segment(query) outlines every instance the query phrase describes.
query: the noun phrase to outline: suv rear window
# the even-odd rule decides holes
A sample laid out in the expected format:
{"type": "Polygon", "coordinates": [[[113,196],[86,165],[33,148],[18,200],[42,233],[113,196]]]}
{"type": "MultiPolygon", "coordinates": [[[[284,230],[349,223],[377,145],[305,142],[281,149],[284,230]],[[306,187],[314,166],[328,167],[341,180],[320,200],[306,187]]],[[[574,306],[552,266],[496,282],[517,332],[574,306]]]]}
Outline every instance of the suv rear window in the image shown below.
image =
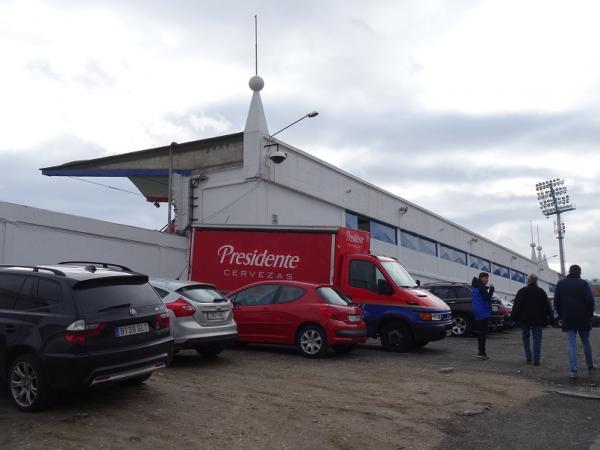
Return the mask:
{"type": "Polygon", "coordinates": [[[196,302],[203,303],[213,303],[215,300],[220,301],[226,301],[225,297],[214,289],[200,286],[190,286],[182,287],[176,291],[181,294],[185,297],[196,302]]]}
{"type": "Polygon", "coordinates": [[[333,305],[347,306],[350,304],[350,300],[342,293],[336,289],[331,287],[321,287],[316,290],[318,294],[324,302],[333,305]]]}
{"type": "Polygon", "coordinates": [[[83,313],[96,313],[104,309],[119,305],[129,304],[134,307],[162,304],[155,290],[143,279],[130,278],[132,279],[119,278],[121,279],[96,279],[82,283],[77,284],[74,289],[75,290],[77,303],[83,313]]]}

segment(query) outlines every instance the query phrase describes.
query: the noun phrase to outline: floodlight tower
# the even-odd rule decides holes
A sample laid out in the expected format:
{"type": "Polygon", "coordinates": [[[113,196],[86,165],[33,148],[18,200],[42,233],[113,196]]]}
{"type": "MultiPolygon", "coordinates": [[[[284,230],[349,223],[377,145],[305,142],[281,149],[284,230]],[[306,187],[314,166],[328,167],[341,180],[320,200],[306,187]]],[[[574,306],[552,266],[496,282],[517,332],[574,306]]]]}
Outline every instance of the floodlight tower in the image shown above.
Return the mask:
{"type": "Polygon", "coordinates": [[[557,215],[557,221],[556,230],[559,243],[559,251],[561,270],[561,274],[565,276],[565,267],[563,241],[565,230],[565,226],[561,219],[562,213],[576,209],[574,204],[570,204],[569,196],[567,193],[567,188],[564,184],[564,179],[555,178],[550,180],[544,181],[536,184],[536,189],[540,207],[543,214],[548,218],[552,215],[557,215]]]}

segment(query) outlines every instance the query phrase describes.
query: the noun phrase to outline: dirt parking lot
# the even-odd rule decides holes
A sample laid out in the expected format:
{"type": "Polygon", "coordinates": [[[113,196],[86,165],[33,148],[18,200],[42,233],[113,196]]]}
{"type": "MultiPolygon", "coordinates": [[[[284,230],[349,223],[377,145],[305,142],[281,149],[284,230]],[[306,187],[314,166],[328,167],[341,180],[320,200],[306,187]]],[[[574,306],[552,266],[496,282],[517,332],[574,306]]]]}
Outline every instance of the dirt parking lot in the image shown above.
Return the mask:
{"type": "MultiPolygon", "coordinates": [[[[600,442],[600,401],[593,398],[600,376],[583,374],[575,381],[568,379],[565,337],[558,329],[545,329],[541,367],[524,365],[519,329],[491,335],[488,343],[489,362],[475,359],[476,340],[471,338],[448,338],[410,354],[393,354],[382,351],[375,340],[348,355],[331,354],[323,360],[306,360],[291,349],[256,346],[229,349],[216,359],[202,358],[192,351],[178,354],[171,367],[155,374],[145,385],[138,387],[119,386],[81,394],[64,395],[56,407],[43,413],[23,414],[13,408],[4,392],[0,397],[0,448],[234,448],[238,449],[289,448],[396,449],[411,448],[564,448],[587,449],[600,442]]],[[[594,329],[592,343],[596,356],[600,350],[600,332],[594,329]]]]}

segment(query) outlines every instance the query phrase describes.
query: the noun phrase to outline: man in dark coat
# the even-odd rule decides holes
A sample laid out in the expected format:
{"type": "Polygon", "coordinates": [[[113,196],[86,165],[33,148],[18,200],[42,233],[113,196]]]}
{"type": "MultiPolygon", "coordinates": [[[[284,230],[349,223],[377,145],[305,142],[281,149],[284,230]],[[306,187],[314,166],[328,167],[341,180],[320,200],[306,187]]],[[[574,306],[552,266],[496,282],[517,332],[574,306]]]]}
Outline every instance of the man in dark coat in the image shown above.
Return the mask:
{"type": "Polygon", "coordinates": [[[589,337],[591,328],[591,322],[594,310],[594,298],[592,294],[590,285],[586,281],[581,279],[581,267],[577,265],[571,265],[568,276],[557,283],[554,301],[555,308],[559,317],[562,321],[562,330],[566,332],[568,343],[568,354],[570,366],[570,378],[575,378],[577,374],[576,339],[578,333],[583,344],[585,359],[590,375],[594,367],[589,337]]]}
{"type": "Polygon", "coordinates": [[[522,326],[522,333],[523,343],[527,364],[540,365],[540,360],[542,337],[542,329],[547,326],[552,317],[552,309],[546,292],[537,285],[538,277],[534,274],[529,274],[527,281],[527,286],[520,289],[517,294],[511,313],[512,319],[517,322],[522,326]],[[530,344],[530,336],[533,336],[533,359],[530,344]]]}
{"type": "Polygon", "coordinates": [[[472,308],[475,320],[478,337],[478,351],[477,358],[485,360],[489,359],[486,352],[486,339],[491,313],[491,301],[494,291],[494,286],[490,283],[488,287],[489,278],[489,274],[485,272],[481,272],[478,277],[473,278],[471,287],[472,299],[472,308]]]}

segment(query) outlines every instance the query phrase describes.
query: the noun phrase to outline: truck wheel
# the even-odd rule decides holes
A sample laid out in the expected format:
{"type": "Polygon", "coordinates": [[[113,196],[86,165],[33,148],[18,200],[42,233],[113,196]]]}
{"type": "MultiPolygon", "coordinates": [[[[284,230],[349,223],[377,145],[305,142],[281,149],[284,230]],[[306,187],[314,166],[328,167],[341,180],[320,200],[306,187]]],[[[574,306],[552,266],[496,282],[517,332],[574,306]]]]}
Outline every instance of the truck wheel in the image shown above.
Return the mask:
{"type": "Polygon", "coordinates": [[[18,357],[11,365],[8,376],[8,391],[11,399],[20,410],[28,412],[39,411],[45,409],[51,405],[55,399],[55,393],[48,384],[40,364],[37,358],[30,354],[25,354],[18,357]]]}
{"type": "Polygon", "coordinates": [[[316,325],[307,325],[302,327],[298,333],[296,341],[296,346],[303,356],[314,358],[320,357],[327,353],[328,346],[326,334],[320,326],[316,325]]]}
{"type": "Polygon", "coordinates": [[[452,335],[460,337],[467,336],[471,334],[472,330],[472,326],[470,321],[467,316],[461,314],[453,315],[452,322],[452,335]]]}
{"type": "Polygon", "coordinates": [[[391,322],[386,324],[381,328],[380,333],[382,346],[386,351],[397,352],[404,352],[413,348],[414,343],[414,339],[411,331],[406,324],[399,322],[391,322]]]}

